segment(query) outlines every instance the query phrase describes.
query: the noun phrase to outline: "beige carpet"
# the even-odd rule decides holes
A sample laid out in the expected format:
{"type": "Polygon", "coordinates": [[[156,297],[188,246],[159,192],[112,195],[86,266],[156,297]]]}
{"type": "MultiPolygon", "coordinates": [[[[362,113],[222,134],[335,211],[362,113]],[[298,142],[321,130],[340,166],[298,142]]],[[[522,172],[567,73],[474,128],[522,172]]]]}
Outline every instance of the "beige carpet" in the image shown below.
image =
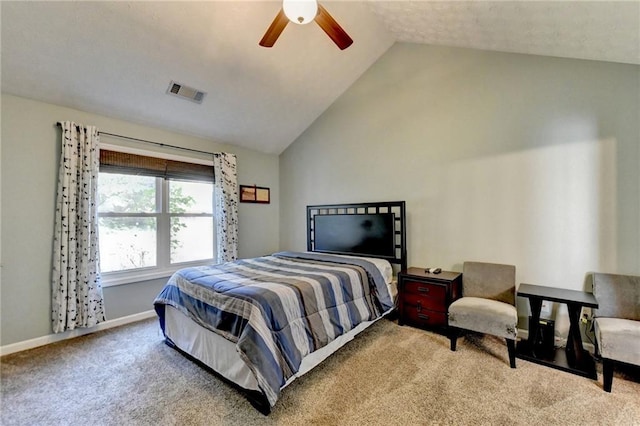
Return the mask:
{"type": "Polygon", "coordinates": [[[488,337],[470,336],[458,341],[458,352],[450,352],[448,340],[444,336],[381,320],[315,369],[285,389],[273,412],[267,418],[257,412],[240,393],[164,344],[156,320],[141,322],[1,358],[1,425],[249,425],[258,424],[303,425],[485,424],[492,425],[640,425],[640,381],[634,368],[626,378],[616,373],[611,394],[602,391],[600,374],[598,382],[520,360],[516,370],[509,369],[506,346],[499,340],[488,337]]]}

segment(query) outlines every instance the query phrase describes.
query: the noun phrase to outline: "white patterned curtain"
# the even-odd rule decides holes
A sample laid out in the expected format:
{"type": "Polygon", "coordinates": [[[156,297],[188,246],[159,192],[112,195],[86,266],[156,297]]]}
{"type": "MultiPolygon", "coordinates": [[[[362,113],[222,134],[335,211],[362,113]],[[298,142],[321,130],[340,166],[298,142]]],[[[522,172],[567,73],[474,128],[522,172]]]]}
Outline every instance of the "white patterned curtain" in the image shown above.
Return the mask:
{"type": "Polygon", "coordinates": [[[236,156],[237,155],[225,153],[216,153],[214,156],[214,172],[215,176],[214,191],[216,226],[217,254],[217,261],[221,263],[236,260],[238,256],[238,190],[236,156]]]}
{"type": "Polygon", "coordinates": [[[95,126],[82,126],[68,121],[62,123],[62,152],[60,160],[54,235],[52,283],[52,317],[53,331],[56,333],[81,327],[91,327],[105,320],[103,297],[99,269],[97,207],[97,187],[99,163],[99,136],[95,126]]]}

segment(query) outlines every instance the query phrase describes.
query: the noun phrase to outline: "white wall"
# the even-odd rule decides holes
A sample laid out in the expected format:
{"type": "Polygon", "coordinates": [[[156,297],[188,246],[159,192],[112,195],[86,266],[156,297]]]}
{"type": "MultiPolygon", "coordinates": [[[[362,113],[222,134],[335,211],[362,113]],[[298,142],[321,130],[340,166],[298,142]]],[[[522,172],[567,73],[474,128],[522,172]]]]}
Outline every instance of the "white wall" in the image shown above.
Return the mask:
{"type": "MultiPolygon", "coordinates": [[[[239,255],[245,258],[276,252],[279,246],[279,157],[226,145],[200,138],[174,133],[63,107],[3,94],[1,101],[2,112],[1,205],[1,225],[2,279],[0,291],[1,311],[0,316],[1,346],[51,334],[50,315],[51,271],[55,200],[61,140],[60,131],[54,123],[58,121],[70,120],[87,125],[95,125],[102,131],[212,152],[223,151],[237,154],[239,183],[271,187],[271,205],[239,204],[239,255]]],[[[145,282],[104,288],[106,314],[109,320],[153,309],[152,302],[166,280],[159,279],[145,282]]],[[[101,141],[112,144],[124,144],[122,140],[102,136],[101,141]]],[[[149,145],[128,143],[139,148],[156,149],[149,145]]],[[[182,155],[188,155],[183,151],[168,151],[182,155]]]]}
{"type": "MultiPolygon", "coordinates": [[[[407,201],[409,265],[438,267],[460,271],[464,260],[510,263],[517,266],[517,281],[579,290],[585,288],[585,277],[590,270],[640,274],[640,175],[639,123],[640,66],[408,44],[396,44],[280,156],[281,217],[281,248],[305,249],[305,205],[310,204],[403,200],[407,201]]],[[[519,301],[520,316],[528,315],[526,301],[519,301]]],[[[566,327],[566,316],[559,316],[560,328],[566,327]]]]}

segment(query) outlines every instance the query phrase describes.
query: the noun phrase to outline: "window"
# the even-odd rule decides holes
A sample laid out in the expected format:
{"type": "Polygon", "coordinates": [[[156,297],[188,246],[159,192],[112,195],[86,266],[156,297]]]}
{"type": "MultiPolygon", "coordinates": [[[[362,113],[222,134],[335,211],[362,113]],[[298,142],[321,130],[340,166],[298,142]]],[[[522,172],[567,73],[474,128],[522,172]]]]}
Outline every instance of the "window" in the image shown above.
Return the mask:
{"type": "Polygon", "coordinates": [[[213,172],[212,167],[110,151],[101,151],[101,163],[99,177],[98,201],[100,256],[101,271],[106,285],[164,276],[187,264],[200,264],[214,262],[213,172]]]}

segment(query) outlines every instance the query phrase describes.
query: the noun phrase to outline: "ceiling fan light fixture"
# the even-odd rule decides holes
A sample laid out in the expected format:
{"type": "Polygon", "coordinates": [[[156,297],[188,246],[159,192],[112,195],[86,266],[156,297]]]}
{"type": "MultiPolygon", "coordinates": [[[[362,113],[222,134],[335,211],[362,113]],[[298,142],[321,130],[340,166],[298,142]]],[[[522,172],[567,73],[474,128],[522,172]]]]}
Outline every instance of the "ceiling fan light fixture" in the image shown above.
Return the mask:
{"type": "Polygon", "coordinates": [[[314,20],[318,12],[318,5],[316,0],[283,0],[283,9],[286,16],[292,22],[301,25],[308,24],[314,20]]]}

